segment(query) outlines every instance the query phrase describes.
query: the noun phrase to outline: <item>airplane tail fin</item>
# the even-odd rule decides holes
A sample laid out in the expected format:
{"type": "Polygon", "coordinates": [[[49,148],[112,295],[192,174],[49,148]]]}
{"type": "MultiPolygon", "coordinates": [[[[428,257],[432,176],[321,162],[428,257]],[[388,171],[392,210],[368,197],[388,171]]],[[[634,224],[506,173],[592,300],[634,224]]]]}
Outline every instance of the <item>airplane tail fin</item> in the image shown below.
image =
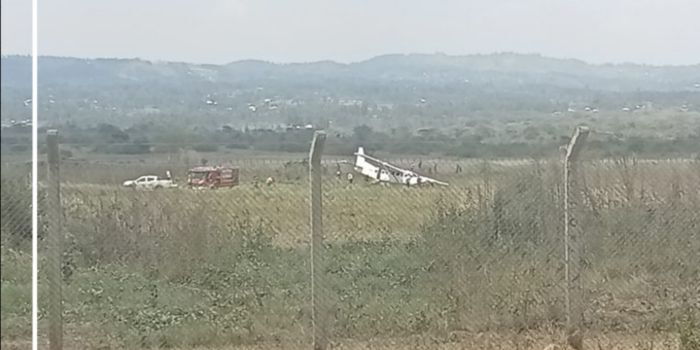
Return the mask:
{"type": "Polygon", "coordinates": [[[365,155],[363,147],[359,147],[357,152],[355,153],[356,157],[355,166],[361,168],[366,164],[365,158],[364,155],[365,155]]]}

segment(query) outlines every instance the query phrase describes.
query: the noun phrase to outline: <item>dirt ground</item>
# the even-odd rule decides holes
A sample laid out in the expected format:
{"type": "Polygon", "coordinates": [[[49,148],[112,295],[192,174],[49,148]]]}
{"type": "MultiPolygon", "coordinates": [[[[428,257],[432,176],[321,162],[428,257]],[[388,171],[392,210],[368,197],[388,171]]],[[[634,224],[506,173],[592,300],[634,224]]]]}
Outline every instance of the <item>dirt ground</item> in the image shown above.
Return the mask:
{"type": "MultiPolygon", "coordinates": [[[[441,339],[420,336],[397,339],[390,339],[362,341],[346,340],[337,339],[330,342],[328,349],[341,349],[345,350],[374,349],[381,350],[428,349],[507,350],[561,350],[572,349],[567,346],[562,333],[554,331],[527,331],[518,333],[492,332],[471,333],[467,332],[454,332],[441,339]]],[[[616,332],[597,332],[588,334],[583,349],[598,350],[681,350],[678,334],[672,333],[653,333],[639,334],[616,332]]],[[[235,349],[246,350],[281,349],[311,349],[312,345],[308,343],[263,343],[254,345],[241,345],[212,348],[204,347],[182,348],[176,350],[231,350],[235,349]]],[[[96,339],[87,339],[77,340],[65,339],[64,349],[98,349],[103,350],[120,348],[107,345],[96,339]]],[[[18,350],[31,349],[31,343],[27,341],[2,341],[2,350],[18,350]]],[[[48,349],[47,341],[42,341],[38,349],[48,349]]]]}

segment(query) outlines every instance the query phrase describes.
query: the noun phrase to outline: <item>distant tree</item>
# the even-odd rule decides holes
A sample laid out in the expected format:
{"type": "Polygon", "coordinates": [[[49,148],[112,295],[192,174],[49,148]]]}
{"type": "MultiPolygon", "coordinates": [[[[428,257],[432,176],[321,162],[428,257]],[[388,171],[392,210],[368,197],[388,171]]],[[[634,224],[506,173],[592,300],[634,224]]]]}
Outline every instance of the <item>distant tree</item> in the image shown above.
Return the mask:
{"type": "Polygon", "coordinates": [[[125,142],[129,140],[129,135],[118,127],[114,125],[105,123],[102,123],[97,126],[97,131],[101,136],[103,140],[112,143],[121,142],[125,142]]]}
{"type": "Polygon", "coordinates": [[[119,153],[128,154],[143,154],[150,153],[151,147],[148,140],[144,135],[133,140],[131,144],[122,145],[121,147],[117,147],[119,153]]]}
{"type": "Polygon", "coordinates": [[[372,128],[364,124],[353,128],[353,136],[357,141],[362,142],[368,141],[373,132],[372,128]]]}
{"type": "Polygon", "coordinates": [[[483,138],[490,138],[495,136],[495,134],[494,130],[490,127],[484,125],[477,127],[475,134],[480,136],[483,138]]]}
{"type": "Polygon", "coordinates": [[[192,147],[194,151],[201,152],[201,153],[214,152],[218,151],[218,145],[214,144],[197,144],[192,147]]]}
{"type": "Polygon", "coordinates": [[[523,135],[526,140],[530,140],[531,141],[536,139],[539,135],[539,131],[536,127],[532,126],[527,126],[523,131],[523,135]]]}

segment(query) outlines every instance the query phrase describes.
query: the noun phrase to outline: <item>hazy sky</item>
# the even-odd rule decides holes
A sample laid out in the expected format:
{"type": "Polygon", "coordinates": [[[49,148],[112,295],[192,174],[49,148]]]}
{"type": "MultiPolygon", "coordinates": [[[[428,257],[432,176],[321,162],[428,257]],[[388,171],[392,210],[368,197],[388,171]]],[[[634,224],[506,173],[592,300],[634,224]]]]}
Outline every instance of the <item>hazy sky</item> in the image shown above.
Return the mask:
{"type": "MultiPolygon", "coordinates": [[[[220,63],[251,58],[283,62],[311,61],[329,59],[344,62],[356,61],[387,53],[432,53],[463,54],[503,52],[539,53],[548,56],[577,58],[596,63],[626,61],[656,64],[700,64],[700,0],[343,0],[52,0],[39,0],[39,50],[42,55],[90,57],[137,57],[155,60],[169,60],[208,63],[220,63]]],[[[31,0],[1,0],[2,18],[2,54],[29,53],[31,49],[31,0]]]]}

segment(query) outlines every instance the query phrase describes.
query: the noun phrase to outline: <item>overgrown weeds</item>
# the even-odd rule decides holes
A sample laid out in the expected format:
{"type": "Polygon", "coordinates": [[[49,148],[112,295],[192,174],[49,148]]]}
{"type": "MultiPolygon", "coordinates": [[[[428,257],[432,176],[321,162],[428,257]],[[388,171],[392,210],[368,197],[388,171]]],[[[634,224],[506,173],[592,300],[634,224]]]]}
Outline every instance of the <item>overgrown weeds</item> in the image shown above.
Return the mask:
{"type": "MultiPolygon", "coordinates": [[[[67,189],[64,197],[66,216],[66,261],[71,264],[64,287],[67,330],[102,334],[121,348],[210,346],[266,342],[305,343],[311,334],[307,210],[304,187],[279,187],[275,189],[242,189],[216,192],[145,192],[110,189],[67,189]]],[[[486,169],[482,178],[449,192],[434,188],[329,187],[325,199],[327,238],[325,247],[326,277],[320,285],[331,321],[328,326],[332,337],[358,340],[423,335],[447,342],[455,332],[527,331],[560,327],[564,322],[562,221],[560,168],[537,164],[525,171],[495,174],[486,169]]],[[[585,229],[587,324],[591,329],[680,331],[684,344],[694,344],[696,321],[678,321],[691,300],[697,300],[700,281],[699,205],[694,172],[682,172],[666,182],[641,176],[633,166],[623,172],[588,172],[584,205],[580,207],[579,218],[585,229]]],[[[3,246],[3,293],[7,283],[23,285],[5,275],[5,267],[20,269],[3,246]]]]}

